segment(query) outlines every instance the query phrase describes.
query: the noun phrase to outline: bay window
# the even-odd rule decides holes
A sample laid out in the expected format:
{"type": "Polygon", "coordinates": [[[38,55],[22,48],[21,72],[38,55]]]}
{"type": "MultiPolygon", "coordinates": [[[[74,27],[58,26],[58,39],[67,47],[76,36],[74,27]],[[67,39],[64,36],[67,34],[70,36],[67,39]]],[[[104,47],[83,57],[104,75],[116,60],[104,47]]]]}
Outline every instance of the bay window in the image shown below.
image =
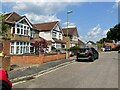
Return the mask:
{"type": "Polygon", "coordinates": [[[21,54],[30,53],[30,47],[31,47],[29,42],[11,42],[10,45],[11,45],[10,48],[10,54],[21,54]]]}

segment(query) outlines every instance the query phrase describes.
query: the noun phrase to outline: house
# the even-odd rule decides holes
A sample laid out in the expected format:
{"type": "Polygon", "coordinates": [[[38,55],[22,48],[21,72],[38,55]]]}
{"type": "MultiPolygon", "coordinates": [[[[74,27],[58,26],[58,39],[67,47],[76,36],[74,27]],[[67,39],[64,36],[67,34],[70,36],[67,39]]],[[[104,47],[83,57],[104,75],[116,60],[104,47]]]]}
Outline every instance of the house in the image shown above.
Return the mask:
{"type": "Polygon", "coordinates": [[[113,43],[106,42],[105,41],[104,46],[111,46],[112,49],[115,49],[117,46],[117,44],[113,43]]]}
{"type": "Polygon", "coordinates": [[[63,40],[63,33],[58,21],[54,21],[56,22],[48,22],[44,23],[34,24],[34,28],[35,27],[39,29],[39,36],[45,39],[45,41],[46,39],[49,44],[48,47],[48,52],[49,52],[54,49],[60,49],[65,47],[65,42],[63,40]]]}
{"type": "Polygon", "coordinates": [[[67,48],[73,47],[74,46],[78,46],[78,40],[79,34],[78,36],[77,28],[75,27],[71,27],[73,28],[63,28],[62,30],[64,34],[64,39],[67,43],[68,42],[66,46],[67,46],[67,48]],[[67,36],[68,36],[68,37],[67,38],[67,36]]]}
{"type": "Polygon", "coordinates": [[[78,46],[82,47],[85,46],[85,43],[79,39],[78,40],[78,46]]]}
{"type": "Polygon", "coordinates": [[[21,16],[15,12],[10,12],[12,13],[5,14],[5,24],[9,25],[8,31],[7,33],[9,38],[10,36],[10,42],[5,42],[8,44],[3,43],[4,45],[4,52],[11,55],[19,55],[28,53],[35,52],[34,48],[33,50],[30,49],[34,46],[32,46],[32,41],[35,41],[32,39],[39,39],[37,40],[42,39],[39,36],[39,31],[35,28],[33,27],[32,23],[28,20],[26,16],[21,16]],[[5,46],[6,45],[8,46],[5,46]]]}
{"type": "Polygon", "coordinates": [[[96,48],[94,49],[98,50],[98,46],[96,45],[97,44],[92,41],[88,41],[86,44],[86,46],[96,48]]]}

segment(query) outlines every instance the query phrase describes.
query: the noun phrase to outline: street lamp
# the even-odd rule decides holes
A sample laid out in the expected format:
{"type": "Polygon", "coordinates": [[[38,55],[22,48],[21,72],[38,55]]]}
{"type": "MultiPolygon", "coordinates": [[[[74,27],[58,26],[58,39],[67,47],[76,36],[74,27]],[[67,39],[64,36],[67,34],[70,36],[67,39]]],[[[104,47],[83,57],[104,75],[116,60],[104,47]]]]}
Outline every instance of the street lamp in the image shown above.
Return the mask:
{"type": "MultiPolygon", "coordinates": [[[[67,40],[66,44],[67,48],[66,46],[67,49],[69,47],[68,43],[69,45],[69,41],[68,32],[68,24],[69,24],[68,20],[68,16],[71,12],[72,14],[72,11],[67,11],[67,31],[66,42],[67,40]]],[[[66,49],[66,59],[68,59],[68,51],[66,49]]]]}
{"type": "Polygon", "coordinates": [[[67,11],[67,38],[68,36],[68,23],[69,25],[68,19],[68,15],[73,12],[71,11],[67,11]]]}

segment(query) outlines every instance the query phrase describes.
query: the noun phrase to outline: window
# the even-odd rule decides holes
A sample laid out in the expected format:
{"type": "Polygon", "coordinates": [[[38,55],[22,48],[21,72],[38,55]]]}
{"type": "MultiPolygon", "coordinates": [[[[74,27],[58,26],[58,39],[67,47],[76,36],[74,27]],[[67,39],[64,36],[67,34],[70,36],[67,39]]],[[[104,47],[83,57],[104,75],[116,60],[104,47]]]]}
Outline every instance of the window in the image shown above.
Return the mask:
{"type": "Polygon", "coordinates": [[[11,44],[10,50],[10,54],[19,54],[30,53],[30,43],[28,42],[11,42],[10,46],[11,44]]]}
{"type": "Polygon", "coordinates": [[[56,38],[56,34],[58,34],[56,32],[52,32],[52,38],[56,38]]]}
{"type": "Polygon", "coordinates": [[[23,29],[21,29],[21,33],[23,36],[23,29]]]}
{"type": "Polygon", "coordinates": [[[17,28],[17,34],[20,34],[20,30],[21,29],[17,28]]]}
{"type": "MultiPolygon", "coordinates": [[[[30,34],[30,28],[27,24],[19,23],[15,25],[17,26],[16,27],[17,31],[16,29],[16,34],[21,35],[30,36],[29,32],[30,34]]],[[[14,33],[15,33],[15,32],[14,31],[14,33]]]]}
{"type": "Polygon", "coordinates": [[[17,46],[16,49],[16,54],[19,54],[19,46],[17,46]]]}
{"type": "Polygon", "coordinates": [[[11,46],[11,54],[14,54],[14,46],[11,46]]]}
{"type": "Polygon", "coordinates": [[[61,39],[61,33],[59,33],[59,39],[61,39]]]}

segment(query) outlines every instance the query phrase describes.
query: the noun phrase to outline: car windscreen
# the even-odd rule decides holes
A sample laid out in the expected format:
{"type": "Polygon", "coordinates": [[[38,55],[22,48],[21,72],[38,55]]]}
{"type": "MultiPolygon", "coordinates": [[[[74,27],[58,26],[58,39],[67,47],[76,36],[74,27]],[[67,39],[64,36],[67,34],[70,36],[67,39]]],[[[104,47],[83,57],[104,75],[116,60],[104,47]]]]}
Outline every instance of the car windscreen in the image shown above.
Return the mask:
{"type": "Polygon", "coordinates": [[[89,48],[80,48],[79,51],[80,53],[84,52],[88,52],[89,50],[89,48]]]}

